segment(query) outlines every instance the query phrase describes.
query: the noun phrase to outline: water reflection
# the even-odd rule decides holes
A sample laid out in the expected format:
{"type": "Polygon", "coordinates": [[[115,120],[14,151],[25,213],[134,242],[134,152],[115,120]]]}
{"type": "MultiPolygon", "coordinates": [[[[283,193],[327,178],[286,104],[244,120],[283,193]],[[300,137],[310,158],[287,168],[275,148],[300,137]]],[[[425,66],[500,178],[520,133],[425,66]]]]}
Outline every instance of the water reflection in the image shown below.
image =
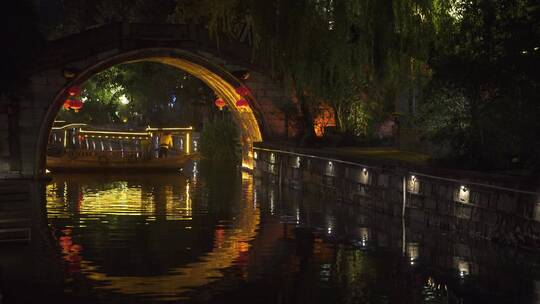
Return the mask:
{"type": "Polygon", "coordinates": [[[100,282],[94,289],[104,289],[130,295],[140,295],[167,300],[181,299],[183,291],[209,283],[222,277],[221,270],[239,262],[248,250],[259,222],[259,212],[252,205],[253,182],[251,175],[243,174],[237,200],[234,221],[222,219],[216,223],[204,223],[208,218],[207,202],[192,201],[193,181],[179,175],[142,177],[126,176],[112,176],[106,179],[97,179],[93,176],[55,176],[54,182],[47,186],[47,207],[50,222],[55,232],[70,274],[79,272],[94,283],[100,282]],[[140,263],[145,259],[149,269],[140,263]],[[88,255],[84,249],[92,246],[88,255]],[[201,246],[200,241],[208,245],[201,246]],[[62,221],[68,219],[68,224],[62,221]]]}
{"type": "MultiPolygon", "coordinates": [[[[467,239],[462,236],[448,235],[419,226],[402,225],[401,219],[363,209],[362,207],[329,202],[316,193],[305,193],[289,190],[277,191],[277,185],[256,187],[257,201],[263,210],[275,204],[274,215],[263,214],[263,225],[266,230],[274,220],[282,225],[282,233],[293,230],[297,261],[290,264],[285,272],[294,272],[305,287],[283,294],[287,287],[277,284],[285,303],[466,303],[536,303],[534,282],[540,275],[539,269],[540,257],[533,252],[528,253],[495,245],[488,241],[467,239]],[[296,224],[289,220],[293,214],[301,214],[296,224]]],[[[280,275],[280,280],[288,276],[280,275]]]]}
{"type": "Polygon", "coordinates": [[[105,180],[86,175],[56,175],[53,183],[47,184],[46,193],[48,217],[52,219],[69,218],[74,214],[88,216],[123,215],[146,216],[150,219],[155,219],[156,216],[166,216],[168,220],[191,220],[192,206],[190,183],[187,178],[183,178],[177,175],[167,176],[151,176],[152,182],[138,180],[128,176],[109,176],[105,180]]]}
{"type": "Polygon", "coordinates": [[[537,303],[540,277],[538,255],[494,245],[485,241],[467,239],[403,223],[401,219],[363,209],[359,206],[339,204],[317,194],[291,190],[257,180],[246,174],[204,169],[195,176],[163,175],[100,176],[96,175],[56,175],[53,181],[43,188],[47,209],[42,226],[36,218],[32,244],[0,248],[0,291],[6,303],[40,303],[45,296],[60,303],[141,303],[162,302],[229,303],[537,303]]]}

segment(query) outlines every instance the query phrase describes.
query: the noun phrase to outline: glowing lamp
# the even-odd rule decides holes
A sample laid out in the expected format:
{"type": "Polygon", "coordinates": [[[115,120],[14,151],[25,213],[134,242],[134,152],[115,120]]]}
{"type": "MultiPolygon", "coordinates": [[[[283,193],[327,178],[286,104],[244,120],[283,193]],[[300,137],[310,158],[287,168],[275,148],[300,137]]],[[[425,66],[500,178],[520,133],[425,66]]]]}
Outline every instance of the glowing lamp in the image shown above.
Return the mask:
{"type": "Polygon", "coordinates": [[[222,109],[226,104],[225,101],[221,98],[219,98],[215,100],[215,104],[221,111],[222,109]]]}
{"type": "Polygon", "coordinates": [[[70,108],[72,109],[76,112],[78,112],[83,106],[83,104],[81,100],[77,99],[73,99],[72,101],[71,99],[70,108]]]}
{"type": "Polygon", "coordinates": [[[64,102],[63,107],[64,109],[69,110],[71,106],[71,101],[70,99],[66,99],[64,102]]]}
{"type": "Polygon", "coordinates": [[[249,105],[246,99],[244,98],[242,98],[237,101],[236,102],[236,106],[240,108],[245,108],[249,107],[249,105]]]}
{"type": "Polygon", "coordinates": [[[235,89],[235,90],[238,95],[239,93],[239,95],[244,97],[249,95],[250,94],[250,90],[246,87],[245,86],[241,86],[235,89]]]}
{"type": "Polygon", "coordinates": [[[80,87],[74,86],[68,88],[67,92],[69,96],[75,96],[79,95],[81,91],[80,87]]]}

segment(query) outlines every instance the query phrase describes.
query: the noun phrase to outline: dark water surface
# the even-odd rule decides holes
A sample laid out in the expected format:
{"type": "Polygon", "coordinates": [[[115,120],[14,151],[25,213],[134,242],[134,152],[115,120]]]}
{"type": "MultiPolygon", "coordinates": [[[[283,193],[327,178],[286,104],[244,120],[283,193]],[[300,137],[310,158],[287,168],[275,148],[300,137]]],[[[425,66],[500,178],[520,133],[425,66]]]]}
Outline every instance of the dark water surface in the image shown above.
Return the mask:
{"type": "Polygon", "coordinates": [[[31,244],[0,244],[0,303],[142,303],[165,302],[207,303],[535,303],[540,303],[540,260],[537,254],[499,246],[484,241],[467,239],[401,223],[401,219],[368,212],[360,207],[340,204],[321,194],[304,194],[254,180],[250,174],[216,172],[186,176],[180,174],[107,176],[94,174],[80,175],[58,175],[42,189],[45,202],[34,205],[34,226],[31,244]]]}

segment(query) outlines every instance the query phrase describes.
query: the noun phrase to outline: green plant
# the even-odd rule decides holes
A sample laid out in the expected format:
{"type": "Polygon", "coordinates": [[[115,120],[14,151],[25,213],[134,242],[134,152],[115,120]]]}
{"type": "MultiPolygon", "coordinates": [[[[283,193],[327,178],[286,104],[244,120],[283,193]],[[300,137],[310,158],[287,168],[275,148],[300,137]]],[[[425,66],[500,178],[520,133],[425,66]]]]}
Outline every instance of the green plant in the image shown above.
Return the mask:
{"type": "Polygon", "coordinates": [[[241,147],[238,129],[232,120],[219,118],[212,121],[206,124],[201,134],[200,143],[200,151],[203,158],[212,162],[219,163],[231,163],[238,164],[241,159],[241,147]]]}

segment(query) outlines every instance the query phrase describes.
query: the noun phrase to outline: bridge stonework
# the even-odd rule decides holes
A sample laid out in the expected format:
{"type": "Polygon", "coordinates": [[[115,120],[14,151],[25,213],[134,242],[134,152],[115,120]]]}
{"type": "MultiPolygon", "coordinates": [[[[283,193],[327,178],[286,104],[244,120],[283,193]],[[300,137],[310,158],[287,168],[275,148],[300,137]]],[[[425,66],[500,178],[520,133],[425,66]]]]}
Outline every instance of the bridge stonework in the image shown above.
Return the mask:
{"type": "Polygon", "coordinates": [[[253,71],[245,83],[250,89],[258,105],[260,113],[263,113],[264,118],[264,122],[268,129],[267,139],[272,140],[282,140],[297,137],[301,131],[296,124],[285,119],[285,114],[275,105],[285,102],[291,102],[291,94],[289,94],[281,87],[266,76],[258,72],[253,71]]]}
{"type": "Polygon", "coordinates": [[[16,100],[0,96],[0,178],[33,178],[42,176],[46,149],[45,143],[53,120],[61,106],[60,102],[66,87],[73,83],[73,79],[66,76],[66,71],[76,71],[75,79],[79,78],[80,83],[100,71],[117,64],[134,61],[159,61],[152,57],[155,49],[163,58],[163,49],[178,50],[205,62],[205,66],[212,72],[220,73],[233,83],[246,85],[252,93],[249,101],[255,115],[263,140],[280,140],[297,134],[298,130],[285,127],[284,114],[274,105],[274,101],[291,100],[290,95],[285,92],[281,86],[246,62],[245,52],[230,45],[221,44],[218,52],[211,39],[194,30],[188,31],[185,27],[171,26],[149,26],[120,24],[94,29],[51,43],[38,60],[37,66],[32,69],[26,88],[16,100]],[[249,71],[250,77],[242,83],[236,79],[232,79],[232,71],[243,70],[249,71]],[[121,56],[130,53],[128,57],[121,56]]]}

